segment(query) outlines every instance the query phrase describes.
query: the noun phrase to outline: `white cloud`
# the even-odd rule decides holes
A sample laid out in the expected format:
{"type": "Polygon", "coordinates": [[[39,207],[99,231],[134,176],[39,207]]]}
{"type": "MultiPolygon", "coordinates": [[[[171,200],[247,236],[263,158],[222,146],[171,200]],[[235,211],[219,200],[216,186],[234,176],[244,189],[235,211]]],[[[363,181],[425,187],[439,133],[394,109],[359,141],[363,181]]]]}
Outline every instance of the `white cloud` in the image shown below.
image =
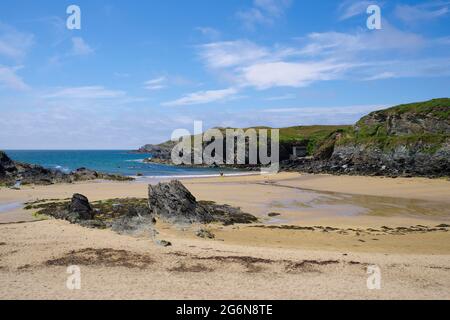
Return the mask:
{"type": "Polygon", "coordinates": [[[144,88],[148,90],[158,90],[166,88],[166,86],[165,84],[167,80],[166,77],[160,77],[153,79],[149,80],[144,83],[144,88]]]}
{"type": "Polygon", "coordinates": [[[31,47],[34,43],[34,37],[32,34],[20,32],[14,28],[10,26],[0,23],[0,55],[9,58],[16,60],[20,60],[24,58],[31,47]]]}
{"type": "Polygon", "coordinates": [[[52,93],[45,95],[44,98],[56,98],[79,99],[110,99],[114,98],[123,97],[127,94],[124,91],[120,91],[107,89],[102,86],[86,86],[84,87],[79,87],[63,88],[56,91],[52,93]]]}
{"type": "Polygon", "coordinates": [[[214,42],[199,46],[199,55],[208,69],[215,71],[222,79],[227,81],[236,88],[252,87],[261,90],[276,87],[303,87],[319,81],[326,81],[340,79],[350,79],[359,81],[406,77],[424,77],[444,75],[450,73],[450,69],[447,60],[441,57],[450,44],[447,38],[430,39],[418,34],[400,30],[385,21],[383,30],[373,32],[363,28],[351,33],[334,32],[312,33],[298,40],[294,45],[284,46],[278,44],[272,47],[262,46],[246,40],[239,40],[224,42],[214,42]],[[440,50],[435,50],[425,62],[420,58],[424,49],[440,47],[440,50]]]}
{"type": "Polygon", "coordinates": [[[423,21],[431,20],[436,19],[448,15],[450,11],[450,2],[434,1],[428,2],[416,5],[412,5],[400,4],[396,6],[395,10],[395,14],[398,18],[407,23],[417,23],[423,21]]]}
{"type": "Polygon", "coordinates": [[[242,22],[244,26],[248,29],[253,30],[256,26],[260,24],[265,25],[270,25],[274,23],[276,19],[280,18],[284,13],[290,6],[292,2],[291,0],[253,0],[253,7],[245,10],[238,11],[236,15],[242,22]]]}
{"type": "Polygon", "coordinates": [[[191,93],[179,99],[172,101],[166,102],[161,105],[168,106],[176,106],[189,105],[204,104],[226,100],[232,98],[238,91],[233,88],[227,88],[229,89],[203,91],[191,93]]]}
{"type": "Polygon", "coordinates": [[[212,40],[216,40],[220,38],[221,34],[221,32],[213,28],[209,27],[197,27],[196,30],[200,32],[203,36],[212,40]]]}
{"type": "Polygon", "coordinates": [[[254,64],[250,66],[243,68],[240,78],[243,84],[255,87],[259,89],[267,89],[273,87],[303,87],[308,85],[312,82],[337,79],[345,71],[354,66],[352,64],[340,63],[333,61],[311,62],[300,63],[288,62],[279,62],[274,62],[254,64]]]}
{"type": "Polygon", "coordinates": [[[79,56],[88,55],[94,53],[94,49],[93,49],[85,42],[83,38],[79,37],[74,37],[70,40],[72,40],[72,49],[71,54],[79,56]]]}
{"type": "Polygon", "coordinates": [[[345,20],[361,14],[366,13],[367,8],[371,5],[376,4],[377,4],[376,1],[375,1],[346,0],[348,1],[343,1],[340,5],[338,9],[339,13],[340,13],[339,20],[345,20]]]}
{"type": "Polygon", "coordinates": [[[238,41],[216,42],[203,45],[199,48],[201,49],[200,56],[210,68],[225,68],[240,65],[261,59],[269,55],[269,51],[265,48],[258,46],[251,42],[246,40],[236,40],[238,41]]]}
{"type": "Polygon", "coordinates": [[[323,33],[312,33],[307,36],[307,44],[300,52],[311,55],[327,54],[334,57],[338,54],[357,53],[364,51],[370,53],[376,51],[398,50],[403,51],[417,50],[425,46],[427,40],[417,34],[409,32],[405,32],[395,28],[385,21],[383,29],[376,32],[359,31],[355,33],[325,32],[323,33]]]}
{"type": "Polygon", "coordinates": [[[280,17],[285,11],[285,10],[291,6],[292,1],[290,0],[254,0],[254,6],[264,11],[272,16],[276,17],[280,17]]]}
{"type": "Polygon", "coordinates": [[[29,86],[25,83],[21,77],[17,75],[17,71],[23,67],[9,67],[0,65],[0,83],[1,85],[10,89],[19,90],[25,90],[29,89],[29,86]]]}
{"type": "Polygon", "coordinates": [[[302,87],[316,81],[336,79],[349,68],[353,67],[352,63],[335,61],[329,58],[323,59],[299,59],[302,51],[298,48],[281,47],[269,48],[263,47],[246,40],[239,40],[235,41],[211,43],[200,47],[200,54],[208,68],[229,74],[227,78],[233,82],[235,86],[242,87],[250,86],[259,89],[267,89],[273,87],[302,87]],[[296,58],[294,62],[292,58],[296,58]]]}
{"type": "Polygon", "coordinates": [[[381,73],[370,76],[364,80],[370,81],[377,80],[379,80],[393,78],[397,77],[396,76],[395,73],[391,72],[381,72],[381,73]]]}

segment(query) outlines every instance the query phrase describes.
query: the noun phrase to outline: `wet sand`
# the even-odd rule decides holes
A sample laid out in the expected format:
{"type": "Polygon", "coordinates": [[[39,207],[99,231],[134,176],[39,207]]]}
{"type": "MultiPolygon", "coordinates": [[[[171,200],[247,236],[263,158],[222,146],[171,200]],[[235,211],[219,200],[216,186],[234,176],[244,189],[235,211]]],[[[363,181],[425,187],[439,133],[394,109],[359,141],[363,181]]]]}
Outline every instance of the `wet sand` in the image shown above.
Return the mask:
{"type": "MultiPolygon", "coordinates": [[[[0,298],[91,299],[125,298],[152,299],[380,299],[450,299],[450,229],[444,226],[450,225],[450,182],[445,180],[318,176],[284,173],[273,176],[249,176],[183,180],[185,184],[199,200],[210,200],[237,206],[259,218],[259,224],[224,227],[220,225],[177,227],[157,222],[158,238],[172,242],[172,247],[162,248],[149,239],[119,235],[107,230],[91,230],[57,220],[36,221],[31,212],[16,208],[0,214],[0,298]],[[82,290],[69,291],[64,284],[67,278],[66,267],[71,264],[81,264],[82,290]],[[379,266],[382,273],[382,290],[367,290],[367,268],[370,264],[379,266]],[[215,234],[215,239],[199,239],[195,234],[199,228],[206,228],[215,234]],[[270,218],[268,213],[281,214],[270,218]]],[[[25,188],[21,190],[0,189],[0,204],[22,203],[42,199],[66,199],[76,192],[84,194],[92,201],[128,197],[146,197],[147,187],[146,183],[111,183],[107,182],[25,188]]]]}

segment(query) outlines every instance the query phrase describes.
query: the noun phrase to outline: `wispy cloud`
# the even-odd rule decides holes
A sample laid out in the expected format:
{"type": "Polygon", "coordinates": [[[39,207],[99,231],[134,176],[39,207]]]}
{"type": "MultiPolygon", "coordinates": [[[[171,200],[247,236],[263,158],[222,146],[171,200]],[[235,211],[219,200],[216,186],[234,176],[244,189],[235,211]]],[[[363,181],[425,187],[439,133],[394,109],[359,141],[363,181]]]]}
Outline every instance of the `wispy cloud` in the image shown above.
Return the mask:
{"type": "Polygon", "coordinates": [[[366,13],[367,8],[371,5],[376,4],[378,3],[376,1],[372,1],[350,0],[346,0],[341,3],[338,8],[339,18],[339,20],[345,20],[356,16],[365,13],[366,13]]]}
{"type": "Polygon", "coordinates": [[[305,46],[300,52],[311,55],[329,55],[333,56],[352,53],[356,54],[363,52],[375,52],[380,53],[380,51],[397,50],[405,52],[422,48],[426,45],[427,39],[418,34],[402,31],[392,26],[386,21],[383,29],[375,32],[358,31],[354,33],[329,32],[319,33],[312,33],[307,36],[307,41],[305,46]]]}
{"type": "Polygon", "coordinates": [[[28,33],[20,32],[14,28],[6,24],[0,23],[0,55],[15,60],[20,60],[24,58],[34,43],[34,35],[28,33]]]}
{"type": "Polygon", "coordinates": [[[93,54],[95,50],[90,47],[85,41],[83,38],[79,37],[74,37],[70,40],[72,40],[72,48],[71,53],[72,55],[81,56],[93,54]]]}
{"type": "Polygon", "coordinates": [[[237,41],[217,42],[210,43],[200,46],[200,55],[203,61],[211,68],[224,68],[236,66],[255,61],[268,56],[271,53],[266,49],[246,40],[235,40],[237,41]]]}
{"type": "Polygon", "coordinates": [[[266,98],[263,100],[270,101],[278,101],[289,100],[296,99],[297,97],[297,95],[293,94],[286,94],[284,95],[274,96],[266,98]]]}
{"type": "Polygon", "coordinates": [[[205,45],[200,48],[200,55],[208,68],[228,73],[228,78],[238,87],[253,87],[259,89],[267,89],[273,87],[302,87],[316,81],[337,79],[346,70],[354,65],[349,62],[340,62],[327,57],[320,60],[313,60],[309,58],[301,60],[298,56],[301,52],[300,48],[294,48],[282,47],[270,48],[259,46],[251,42],[244,40],[238,40],[231,42],[225,42],[213,43],[205,45]],[[297,59],[291,59],[297,57],[297,59]]]}
{"type": "Polygon", "coordinates": [[[149,80],[144,83],[144,88],[148,90],[160,90],[166,88],[166,84],[167,78],[163,76],[164,77],[160,77],[149,80]]]}
{"type": "Polygon", "coordinates": [[[239,78],[243,85],[247,85],[255,87],[258,89],[266,89],[274,87],[303,87],[308,85],[313,82],[338,79],[345,71],[355,66],[350,63],[341,63],[330,60],[329,61],[313,62],[283,62],[283,61],[253,64],[242,69],[239,78]]]}
{"type": "Polygon", "coordinates": [[[21,66],[17,67],[8,67],[0,65],[0,85],[7,88],[22,91],[20,90],[25,90],[29,89],[29,87],[20,76],[17,75],[17,71],[21,69],[22,68],[21,66]]]}
{"type": "Polygon", "coordinates": [[[419,22],[432,20],[446,16],[450,13],[450,1],[429,1],[424,3],[416,5],[412,5],[400,4],[396,6],[395,10],[395,14],[398,18],[406,23],[410,23],[414,24],[419,22]]]}
{"type": "Polygon", "coordinates": [[[202,35],[210,40],[214,40],[214,41],[218,40],[221,36],[221,32],[214,28],[210,27],[197,27],[196,30],[199,31],[202,35]]]}
{"type": "Polygon", "coordinates": [[[111,90],[106,88],[102,86],[86,86],[82,87],[75,87],[65,88],[59,89],[49,94],[44,95],[44,98],[49,98],[51,99],[56,98],[79,99],[111,99],[121,97],[123,97],[127,94],[123,91],[115,90],[111,90]]]}
{"type": "Polygon", "coordinates": [[[394,78],[396,77],[395,73],[391,72],[381,72],[381,73],[370,76],[365,79],[365,80],[369,81],[385,79],[394,78]]]}
{"type": "Polygon", "coordinates": [[[447,51],[450,44],[447,38],[431,39],[415,33],[400,30],[385,20],[383,29],[373,32],[363,29],[358,29],[354,32],[345,33],[341,32],[332,32],[312,33],[303,38],[299,38],[297,43],[286,46],[277,44],[272,47],[259,45],[247,40],[239,40],[224,42],[214,42],[199,46],[199,55],[207,68],[213,70],[231,83],[233,87],[238,88],[252,87],[261,90],[276,87],[303,87],[319,81],[349,79],[361,81],[368,80],[378,80],[390,78],[437,76],[450,73],[450,69],[447,60],[439,53],[447,51]],[[435,51],[425,62],[420,57],[422,52],[428,48],[439,48],[445,49],[435,51]],[[440,64],[440,72],[429,72],[440,64]]]}
{"type": "Polygon", "coordinates": [[[162,105],[167,106],[172,106],[193,105],[204,104],[226,100],[231,98],[236,95],[238,91],[234,88],[229,88],[227,89],[202,91],[191,93],[181,98],[176,100],[163,103],[162,105]]]}
{"type": "Polygon", "coordinates": [[[236,15],[241,21],[246,28],[250,30],[254,30],[257,25],[269,25],[273,24],[276,20],[283,16],[284,12],[289,8],[292,2],[291,0],[254,0],[252,7],[244,10],[238,11],[236,15]]]}

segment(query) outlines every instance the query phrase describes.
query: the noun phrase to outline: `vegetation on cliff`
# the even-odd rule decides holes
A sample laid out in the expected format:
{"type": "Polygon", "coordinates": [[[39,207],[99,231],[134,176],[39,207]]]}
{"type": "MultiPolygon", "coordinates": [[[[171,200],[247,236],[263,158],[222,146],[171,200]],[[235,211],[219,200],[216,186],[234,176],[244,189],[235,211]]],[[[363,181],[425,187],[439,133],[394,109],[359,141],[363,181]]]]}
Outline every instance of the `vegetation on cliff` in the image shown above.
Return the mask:
{"type": "Polygon", "coordinates": [[[342,137],[337,144],[342,145],[352,144],[359,145],[367,145],[381,148],[383,150],[390,150],[402,145],[406,146],[410,146],[419,144],[423,145],[424,151],[433,152],[439,149],[444,143],[448,142],[450,135],[450,99],[445,98],[428,101],[401,105],[384,110],[374,112],[364,117],[353,127],[344,131],[342,137]]]}

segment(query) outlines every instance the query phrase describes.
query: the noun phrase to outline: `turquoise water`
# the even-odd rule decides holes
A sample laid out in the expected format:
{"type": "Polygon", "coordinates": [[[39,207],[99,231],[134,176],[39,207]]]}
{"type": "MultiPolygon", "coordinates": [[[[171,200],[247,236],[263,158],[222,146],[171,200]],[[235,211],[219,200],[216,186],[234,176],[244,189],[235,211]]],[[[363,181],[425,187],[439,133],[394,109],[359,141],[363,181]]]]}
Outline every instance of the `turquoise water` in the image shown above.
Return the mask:
{"type": "Polygon", "coordinates": [[[5,150],[9,157],[16,161],[40,165],[47,168],[60,170],[64,172],[69,172],[82,167],[107,173],[134,176],[140,173],[146,176],[154,177],[183,176],[211,175],[218,174],[220,170],[212,168],[186,168],[157,164],[153,164],[143,163],[142,160],[151,156],[150,154],[134,154],[124,150],[74,151],[29,151],[5,150]]]}

